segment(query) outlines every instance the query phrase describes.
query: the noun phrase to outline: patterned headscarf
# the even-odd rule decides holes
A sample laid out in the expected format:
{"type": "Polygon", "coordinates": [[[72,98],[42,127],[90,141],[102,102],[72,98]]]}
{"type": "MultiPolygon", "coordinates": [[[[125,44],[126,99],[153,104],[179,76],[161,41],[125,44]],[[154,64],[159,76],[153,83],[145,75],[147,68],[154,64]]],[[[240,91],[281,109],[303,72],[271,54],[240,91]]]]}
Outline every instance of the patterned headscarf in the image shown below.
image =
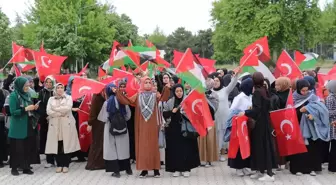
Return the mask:
{"type": "Polygon", "coordinates": [[[151,79],[147,76],[141,79],[140,90],[139,97],[139,101],[141,112],[142,115],[146,122],[149,120],[152,115],[153,114],[156,102],[156,94],[157,93],[153,92],[153,83],[151,79]],[[151,88],[145,89],[144,85],[145,85],[146,80],[149,80],[152,86],[151,88]]]}

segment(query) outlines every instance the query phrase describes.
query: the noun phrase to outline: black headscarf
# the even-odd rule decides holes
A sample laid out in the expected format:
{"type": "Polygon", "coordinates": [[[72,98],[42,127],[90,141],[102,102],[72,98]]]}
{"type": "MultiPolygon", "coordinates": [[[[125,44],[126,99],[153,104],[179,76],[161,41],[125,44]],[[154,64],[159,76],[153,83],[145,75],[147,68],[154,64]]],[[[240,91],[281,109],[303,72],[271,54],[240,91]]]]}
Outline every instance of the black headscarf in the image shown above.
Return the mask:
{"type": "Polygon", "coordinates": [[[255,88],[255,91],[259,91],[261,94],[265,99],[269,99],[270,95],[268,90],[264,86],[264,81],[265,79],[262,73],[260,72],[255,72],[252,76],[253,83],[255,88]]]}
{"type": "Polygon", "coordinates": [[[178,88],[182,88],[182,92],[184,93],[184,92],[184,88],[182,84],[175,84],[172,88],[173,96],[175,97],[174,106],[175,108],[179,106],[183,99],[184,94],[183,95],[182,98],[178,98],[175,93],[176,89],[178,88]]]}
{"type": "Polygon", "coordinates": [[[223,76],[223,83],[224,87],[226,87],[230,84],[232,75],[230,74],[226,74],[228,75],[223,76]]]}
{"type": "Polygon", "coordinates": [[[315,92],[315,86],[316,82],[314,78],[315,77],[310,76],[306,76],[305,75],[304,80],[308,81],[310,85],[309,86],[309,90],[314,90],[315,92]]]}
{"type": "Polygon", "coordinates": [[[214,91],[218,91],[222,89],[224,86],[223,78],[219,77],[220,76],[216,76],[212,79],[218,78],[220,83],[220,86],[217,88],[214,87],[213,89],[214,91]]]}
{"type": "Polygon", "coordinates": [[[296,84],[296,90],[298,94],[302,95],[301,92],[302,89],[306,87],[309,89],[310,85],[308,81],[304,79],[301,79],[297,81],[296,84]]]}
{"type": "Polygon", "coordinates": [[[246,95],[249,96],[252,94],[253,88],[253,82],[252,78],[248,78],[244,80],[243,80],[240,86],[241,91],[246,95]]]}

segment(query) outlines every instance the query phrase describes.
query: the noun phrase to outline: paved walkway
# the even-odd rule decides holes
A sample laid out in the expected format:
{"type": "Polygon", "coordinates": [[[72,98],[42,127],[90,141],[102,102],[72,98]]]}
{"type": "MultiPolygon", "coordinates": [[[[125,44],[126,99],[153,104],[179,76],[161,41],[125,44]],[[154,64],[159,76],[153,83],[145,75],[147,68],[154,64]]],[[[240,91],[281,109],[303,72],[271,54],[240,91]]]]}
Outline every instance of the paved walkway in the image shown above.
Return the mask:
{"type": "MultiPolygon", "coordinates": [[[[336,174],[331,174],[324,170],[323,173],[315,177],[309,175],[297,176],[289,174],[288,169],[277,173],[275,183],[261,182],[245,177],[241,178],[234,175],[235,171],[228,168],[226,162],[222,163],[214,163],[214,166],[210,168],[205,168],[201,167],[193,170],[189,178],[180,177],[176,178],[171,177],[171,174],[161,170],[162,178],[151,178],[141,179],[137,177],[138,173],[134,169],[135,175],[129,176],[122,172],[122,177],[118,179],[111,177],[111,173],[106,173],[102,170],[98,171],[88,171],[84,169],[86,164],[86,163],[71,163],[69,173],[65,174],[55,174],[55,168],[44,169],[43,165],[35,165],[33,166],[35,174],[30,176],[28,175],[21,175],[17,177],[11,176],[8,166],[4,168],[0,169],[0,185],[256,185],[263,184],[286,185],[332,185],[336,184],[336,174]]],[[[45,160],[41,161],[44,165],[45,160]]],[[[136,168],[133,164],[132,169],[136,168]]]]}

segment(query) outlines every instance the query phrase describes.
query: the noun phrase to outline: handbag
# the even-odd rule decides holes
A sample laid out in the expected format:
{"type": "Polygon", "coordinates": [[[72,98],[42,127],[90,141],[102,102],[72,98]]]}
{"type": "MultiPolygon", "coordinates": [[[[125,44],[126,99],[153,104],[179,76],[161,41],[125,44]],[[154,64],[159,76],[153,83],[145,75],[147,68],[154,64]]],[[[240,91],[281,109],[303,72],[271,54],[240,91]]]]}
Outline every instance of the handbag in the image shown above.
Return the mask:
{"type": "Polygon", "coordinates": [[[250,131],[254,129],[256,124],[256,121],[253,119],[252,118],[248,118],[247,123],[248,130],[250,130],[250,131]]]}
{"type": "Polygon", "coordinates": [[[182,136],[187,137],[185,138],[190,138],[194,139],[198,137],[199,135],[195,128],[192,125],[188,119],[183,116],[182,115],[181,124],[181,128],[182,136]]]}
{"type": "Polygon", "coordinates": [[[159,148],[165,148],[166,145],[165,140],[165,135],[163,130],[160,130],[159,133],[159,148]]]}
{"type": "Polygon", "coordinates": [[[115,136],[122,135],[127,133],[127,124],[125,118],[118,109],[117,110],[113,116],[112,117],[111,119],[109,116],[110,127],[109,131],[111,135],[115,136]]]}

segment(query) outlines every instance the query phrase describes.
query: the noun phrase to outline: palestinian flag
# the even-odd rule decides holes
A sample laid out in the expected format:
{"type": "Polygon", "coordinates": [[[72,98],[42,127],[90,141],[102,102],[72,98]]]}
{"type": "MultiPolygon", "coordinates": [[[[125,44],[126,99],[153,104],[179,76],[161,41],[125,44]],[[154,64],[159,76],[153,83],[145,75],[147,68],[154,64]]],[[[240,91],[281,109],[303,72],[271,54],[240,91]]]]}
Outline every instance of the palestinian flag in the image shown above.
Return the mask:
{"type": "Polygon", "coordinates": [[[264,76],[266,78],[270,81],[271,85],[275,80],[275,77],[274,76],[267,66],[259,60],[257,66],[246,66],[242,68],[242,72],[246,72],[251,74],[251,75],[255,72],[261,72],[264,76]]]}
{"type": "Polygon", "coordinates": [[[35,68],[35,63],[33,53],[33,51],[27,48],[22,47],[24,46],[17,45],[17,44],[13,42],[12,45],[12,59],[9,61],[12,63],[16,63],[23,73],[24,72],[25,72],[34,68],[35,68]]]}
{"type": "Polygon", "coordinates": [[[318,55],[314,53],[307,53],[303,55],[306,57],[304,61],[302,61],[302,62],[299,66],[300,69],[302,70],[306,70],[315,68],[315,67],[317,63],[317,59],[319,55],[318,55]]]}

